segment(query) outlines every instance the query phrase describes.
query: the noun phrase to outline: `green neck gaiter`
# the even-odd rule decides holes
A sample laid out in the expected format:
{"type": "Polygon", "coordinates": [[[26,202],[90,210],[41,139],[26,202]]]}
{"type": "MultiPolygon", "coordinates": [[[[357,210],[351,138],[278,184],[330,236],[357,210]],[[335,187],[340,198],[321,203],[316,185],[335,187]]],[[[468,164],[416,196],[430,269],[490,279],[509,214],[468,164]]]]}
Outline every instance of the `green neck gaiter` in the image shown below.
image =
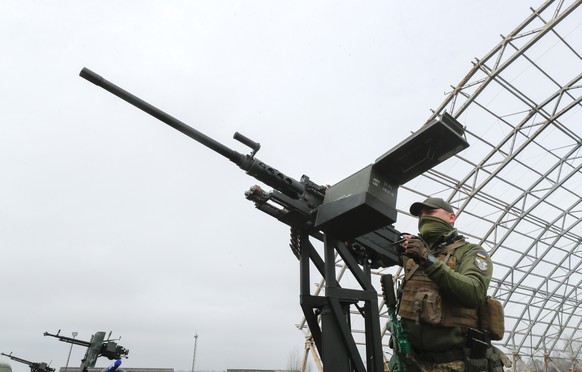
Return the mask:
{"type": "Polygon", "coordinates": [[[429,246],[432,247],[440,243],[451,240],[453,238],[457,235],[457,230],[449,223],[437,217],[423,216],[419,218],[418,228],[420,236],[424,239],[429,246]]]}

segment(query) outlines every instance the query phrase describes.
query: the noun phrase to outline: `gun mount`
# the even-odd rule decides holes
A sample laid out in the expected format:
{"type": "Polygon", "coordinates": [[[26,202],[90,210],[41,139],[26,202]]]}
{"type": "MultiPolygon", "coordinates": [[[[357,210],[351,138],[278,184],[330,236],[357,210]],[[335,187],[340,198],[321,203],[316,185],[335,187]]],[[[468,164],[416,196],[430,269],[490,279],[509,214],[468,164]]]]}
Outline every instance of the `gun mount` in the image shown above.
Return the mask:
{"type": "Polygon", "coordinates": [[[297,181],[256,158],[260,144],[236,132],[233,138],[251,148],[251,153],[247,155],[239,153],[193,128],[110,82],[87,68],[83,68],[80,73],[81,77],[106,90],[234,162],[249,175],[271,187],[273,191],[265,191],[259,186],[254,186],[244,194],[259,209],[291,227],[291,249],[300,261],[300,303],[308,325],[326,370],[337,372],[377,372],[383,371],[378,304],[378,295],[371,282],[371,269],[399,264],[397,244],[401,234],[393,227],[397,217],[396,200],[399,186],[428,170],[469,146],[464,137],[464,128],[448,113],[428,123],[371,164],[331,187],[316,184],[304,175],[297,181]],[[364,318],[366,331],[366,364],[362,360],[349,327],[349,307],[355,305],[364,318]],[[336,251],[363,289],[357,290],[341,288],[336,278],[335,267],[336,251]],[[310,295],[310,261],[325,279],[325,294],[321,296],[310,295]],[[311,243],[310,236],[324,243],[324,258],[320,256],[311,243]]]}
{"type": "Polygon", "coordinates": [[[54,372],[55,370],[56,369],[49,367],[48,363],[42,362],[32,362],[12,355],[12,351],[10,354],[0,353],[0,355],[6,356],[15,361],[21,363],[28,365],[30,368],[31,372],[54,372]]]}
{"type": "Polygon", "coordinates": [[[90,341],[85,341],[60,335],[60,329],[55,335],[45,331],[44,336],[48,336],[56,338],[63,342],[86,347],[87,351],[83,359],[80,367],[81,371],[87,371],[87,369],[95,367],[97,358],[102,356],[107,358],[110,360],[117,360],[128,357],[129,350],[119,345],[113,340],[110,339],[111,331],[106,341],[105,338],[105,332],[97,332],[92,336],[90,341]]]}

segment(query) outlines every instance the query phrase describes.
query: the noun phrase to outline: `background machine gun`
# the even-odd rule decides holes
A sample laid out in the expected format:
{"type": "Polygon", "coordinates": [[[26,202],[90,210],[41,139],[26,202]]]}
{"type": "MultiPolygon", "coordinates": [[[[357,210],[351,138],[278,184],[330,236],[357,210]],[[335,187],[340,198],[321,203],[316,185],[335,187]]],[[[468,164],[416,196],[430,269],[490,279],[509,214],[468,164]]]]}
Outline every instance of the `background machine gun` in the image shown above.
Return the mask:
{"type": "Polygon", "coordinates": [[[61,341],[86,347],[87,351],[82,361],[80,368],[81,371],[86,371],[90,368],[94,368],[98,357],[102,356],[112,360],[117,360],[128,357],[129,350],[119,345],[110,338],[111,332],[106,341],[105,338],[105,332],[97,332],[92,336],[90,341],[85,341],[60,335],[60,329],[55,335],[45,331],[44,336],[49,336],[57,338],[61,341]]]}
{"type": "Polygon", "coordinates": [[[447,114],[426,124],[422,128],[369,165],[331,187],[316,184],[305,175],[298,181],[256,158],[260,144],[236,132],[233,138],[252,149],[249,155],[241,154],[180,121],[103,78],[87,68],[82,68],[80,76],[106,90],[234,162],[249,175],[274,189],[268,192],[255,185],[245,193],[247,199],[253,202],[257,208],[291,227],[291,248],[300,261],[300,304],[326,371],[343,372],[383,372],[382,344],[379,322],[378,295],[371,281],[371,269],[399,264],[399,256],[396,246],[400,234],[393,226],[397,218],[396,201],[398,187],[466,148],[468,144],[463,137],[464,129],[453,117],[447,114]],[[362,359],[350,329],[349,308],[354,305],[365,319],[366,361],[362,359]],[[358,290],[341,288],[336,278],[335,253],[340,255],[362,289],[358,290]],[[325,295],[312,296],[310,290],[310,262],[325,279],[325,295]],[[309,241],[310,236],[324,242],[323,259],[309,241]]]}
{"type": "Polygon", "coordinates": [[[30,368],[31,372],[53,372],[56,370],[53,368],[49,367],[47,363],[43,362],[33,362],[13,356],[11,351],[11,353],[9,354],[2,353],[0,354],[6,356],[15,361],[18,362],[28,365],[30,368]]]}

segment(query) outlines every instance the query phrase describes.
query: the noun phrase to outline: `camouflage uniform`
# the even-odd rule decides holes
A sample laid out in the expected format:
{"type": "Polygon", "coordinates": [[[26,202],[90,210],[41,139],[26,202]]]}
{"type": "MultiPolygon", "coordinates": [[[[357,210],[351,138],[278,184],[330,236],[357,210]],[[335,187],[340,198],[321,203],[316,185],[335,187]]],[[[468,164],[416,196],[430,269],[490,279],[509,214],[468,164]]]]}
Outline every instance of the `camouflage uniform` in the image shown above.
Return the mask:
{"type": "MultiPolygon", "coordinates": [[[[402,256],[402,265],[405,270],[405,279],[403,283],[399,314],[404,327],[408,332],[408,339],[412,348],[412,354],[406,359],[407,371],[431,372],[440,371],[503,371],[499,357],[490,345],[487,351],[487,359],[477,359],[473,361],[469,359],[471,351],[467,346],[467,329],[479,327],[478,308],[485,303],[488,288],[492,275],[492,261],[483,248],[477,245],[466,243],[453,227],[446,222],[438,221],[439,217],[421,217],[418,224],[429,223],[437,225],[436,232],[442,231],[442,236],[438,237],[433,234],[425,242],[432,260],[428,265],[420,265],[407,256],[402,256]],[[423,287],[431,287],[435,295],[423,287]]],[[[440,199],[429,198],[425,203],[436,200],[447,212],[452,213],[452,207],[440,199]]],[[[419,215],[418,204],[425,206],[428,204],[416,203],[418,208],[410,210],[413,215],[419,215]]]]}

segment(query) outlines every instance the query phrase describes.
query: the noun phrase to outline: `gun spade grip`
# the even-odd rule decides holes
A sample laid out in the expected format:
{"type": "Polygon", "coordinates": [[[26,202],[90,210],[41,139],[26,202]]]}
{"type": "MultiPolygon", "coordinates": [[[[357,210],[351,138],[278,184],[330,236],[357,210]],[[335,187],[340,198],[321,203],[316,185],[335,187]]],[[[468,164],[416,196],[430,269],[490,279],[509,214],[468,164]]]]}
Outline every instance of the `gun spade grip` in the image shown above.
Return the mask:
{"type": "Polygon", "coordinates": [[[95,73],[89,69],[84,67],[80,72],[79,76],[95,84],[96,85],[101,86],[104,79],[99,75],[95,73]]]}

